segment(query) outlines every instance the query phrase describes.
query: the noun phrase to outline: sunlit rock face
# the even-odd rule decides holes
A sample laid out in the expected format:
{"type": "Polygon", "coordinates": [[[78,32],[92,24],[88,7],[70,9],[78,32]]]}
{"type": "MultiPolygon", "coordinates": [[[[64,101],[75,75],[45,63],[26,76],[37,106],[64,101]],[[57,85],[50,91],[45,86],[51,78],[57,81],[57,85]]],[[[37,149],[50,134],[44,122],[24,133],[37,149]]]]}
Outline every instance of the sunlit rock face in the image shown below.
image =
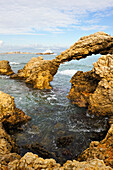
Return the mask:
{"type": "Polygon", "coordinates": [[[14,100],[14,97],[13,97],[8,94],[4,93],[1,90],[0,92],[0,122],[2,122],[7,129],[10,128],[15,128],[17,126],[21,125],[21,124],[26,122],[31,119],[30,118],[30,117],[26,115],[25,114],[23,111],[17,108],[16,108],[14,100]]]}
{"type": "Polygon", "coordinates": [[[90,146],[88,146],[90,147],[86,149],[78,158],[79,161],[85,161],[89,159],[94,159],[95,157],[104,161],[106,165],[108,165],[113,168],[113,125],[112,123],[111,127],[108,132],[106,136],[101,142],[95,141],[91,142],[90,146]]]}
{"type": "Polygon", "coordinates": [[[43,60],[43,58],[41,57],[33,58],[27,63],[23,69],[19,70],[17,74],[14,74],[11,78],[25,79],[26,83],[28,83],[32,84],[34,88],[43,89],[51,89],[50,83],[53,79],[53,76],[56,74],[60,64],[64,62],[69,61],[75,59],[79,60],[80,59],[87,57],[88,55],[95,54],[99,54],[97,53],[104,54],[108,54],[108,53],[112,54],[113,50],[113,37],[103,32],[99,32],[86,36],[85,36],[81,38],[73,45],[70,48],[63,52],[54,59],[50,61],[51,60],[43,60]]]}
{"type": "Polygon", "coordinates": [[[68,97],[72,102],[74,104],[76,104],[81,107],[88,107],[88,112],[92,114],[92,113],[98,115],[113,115],[113,55],[107,54],[109,55],[105,55],[99,58],[97,62],[93,64],[94,66],[92,70],[88,72],[78,72],[72,77],[71,81],[72,85],[68,97]]]}
{"type": "Polygon", "coordinates": [[[23,69],[19,70],[17,74],[15,74],[10,78],[25,79],[25,82],[33,85],[33,88],[42,89],[50,89],[52,88],[50,84],[50,83],[53,79],[53,77],[56,73],[58,69],[59,65],[60,64],[56,62],[55,59],[51,60],[52,61],[48,60],[43,60],[43,58],[41,57],[36,57],[38,58],[33,58],[27,63],[23,69]]]}
{"type": "Polygon", "coordinates": [[[75,59],[79,60],[80,59],[85,58],[90,55],[95,54],[113,54],[113,36],[111,36],[103,32],[98,32],[93,34],[92,34],[88,36],[85,36],[81,38],[73,45],[68,49],[56,57],[56,60],[60,62],[61,63],[75,59]]]}
{"type": "Polygon", "coordinates": [[[93,170],[99,169],[112,170],[112,168],[109,168],[111,167],[105,165],[103,161],[98,159],[94,159],[90,161],[79,162],[74,160],[72,161],[67,161],[62,167],[60,164],[56,163],[57,162],[53,159],[45,159],[38,157],[39,156],[32,153],[28,152],[28,153],[24,155],[25,156],[21,158],[19,162],[19,160],[16,160],[8,164],[8,169],[12,169],[13,170],[18,169],[16,170],[31,169],[45,169],[58,170],[62,170],[60,169],[65,170],[63,169],[68,170],[75,169],[79,170],[83,169],[83,170],[87,169],[90,170],[95,169],[93,170]]]}
{"type": "Polygon", "coordinates": [[[92,71],[93,71],[94,74],[97,78],[97,76],[101,79],[99,83],[98,84],[97,88],[95,89],[94,93],[89,96],[89,105],[88,107],[89,113],[93,113],[97,115],[113,115],[113,55],[107,55],[105,56],[100,57],[96,64],[95,62],[94,65],[94,67],[92,71]]]}
{"type": "Polygon", "coordinates": [[[0,75],[9,75],[14,74],[14,73],[11,68],[8,61],[4,60],[3,60],[1,61],[0,62],[0,75]]]}

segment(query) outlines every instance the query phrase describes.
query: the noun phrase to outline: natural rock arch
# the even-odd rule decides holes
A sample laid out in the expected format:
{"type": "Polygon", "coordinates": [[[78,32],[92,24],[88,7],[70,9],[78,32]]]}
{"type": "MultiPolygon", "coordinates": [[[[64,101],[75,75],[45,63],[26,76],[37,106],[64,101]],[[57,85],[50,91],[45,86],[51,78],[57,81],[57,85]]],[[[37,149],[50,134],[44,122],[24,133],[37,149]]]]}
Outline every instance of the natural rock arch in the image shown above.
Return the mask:
{"type": "Polygon", "coordinates": [[[44,60],[40,57],[31,59],[25,66],[23,69],[19,70],[17,74],[15,74],[10,78],[25,79],[26,83],[34,84],[33,85],[34,88],[43,89],[50,89],[52,88],[49,83],[53,80],[53,76],[56,74],[60,64],[64,62],[77,59],[78,60],[87,57],[88,55],[97,54],[112,54],[113,52],[113,36],[111,36],[103,32],[99,32],[86,36],[85,36],[81,38],[73,45],[70,48],[63,52],[54,59],[50,61],[51,60],[44,60]]]}

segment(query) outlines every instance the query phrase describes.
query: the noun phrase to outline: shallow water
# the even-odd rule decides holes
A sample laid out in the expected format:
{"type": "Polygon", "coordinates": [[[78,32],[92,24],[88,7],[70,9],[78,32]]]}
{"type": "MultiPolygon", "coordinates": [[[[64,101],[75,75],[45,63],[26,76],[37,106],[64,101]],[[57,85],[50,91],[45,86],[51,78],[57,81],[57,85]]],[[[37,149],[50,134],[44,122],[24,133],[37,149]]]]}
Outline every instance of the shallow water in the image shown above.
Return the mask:
{"type": "MultiPolygon", "coordinates": [[[[78,61],[73,61],[63,64],[61,64],[57,73],[54,77],[54,79],[51,83],[53,90],[38,90],[28,86],[22,81],[9,79],[9,76],[0,76],[0,90],[11,95],[15,97],[15,102],[17,107],[21,109],[33,119],[25,125],[23,125],[23,131],[18,131],[15,135],[17,142],[20,147],[21,155],[30,150],[21,147],[26,144],[37,143],[41,144],[44,148],[51,152],[53,156],[58,162],[63,163],[68,159],[73,159],[85,149],[89,146],[89,143],[93,140],[98,139],[103,137],[102,135],[106,129],[107,118],[100,118],[91,116],[87,113],[87,109],[78,107],[74,105],[72,105],[70,101],[65,97],[68,95],[71,85],[69,81],[74,73],[79,70],[83,71],[87,71],[91,70],[93,66],[92,64],[94,61],[96,62],[99,56],[92,56],[85,59],[78,61]]],[[[6,60],[10,61],[10,64],[15,73],[17,70],[23,68],[26,63],[33,57],[38,57],[35,55],[30,55],[14,54],[12,55],[0,55],[0,60],[6,60]]],[[[52,59],[56,56],[52,55],[50,56],[44,56],[44,59],[52,59]]],[[[36,150],[35,152],[41,156],[36,150]]]]}

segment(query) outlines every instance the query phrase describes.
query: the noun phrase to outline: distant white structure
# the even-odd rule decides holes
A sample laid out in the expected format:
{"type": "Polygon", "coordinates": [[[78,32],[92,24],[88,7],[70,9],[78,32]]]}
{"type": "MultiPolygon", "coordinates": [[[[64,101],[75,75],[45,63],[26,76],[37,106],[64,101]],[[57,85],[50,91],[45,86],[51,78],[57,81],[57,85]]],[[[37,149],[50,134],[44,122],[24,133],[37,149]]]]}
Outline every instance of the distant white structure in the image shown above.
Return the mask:
{"type": "Polygon", "coordinates": [[[44,54],[47,53],[53,54],[52,50],[45,50],[47,51],[43,52],[44,54]]]}

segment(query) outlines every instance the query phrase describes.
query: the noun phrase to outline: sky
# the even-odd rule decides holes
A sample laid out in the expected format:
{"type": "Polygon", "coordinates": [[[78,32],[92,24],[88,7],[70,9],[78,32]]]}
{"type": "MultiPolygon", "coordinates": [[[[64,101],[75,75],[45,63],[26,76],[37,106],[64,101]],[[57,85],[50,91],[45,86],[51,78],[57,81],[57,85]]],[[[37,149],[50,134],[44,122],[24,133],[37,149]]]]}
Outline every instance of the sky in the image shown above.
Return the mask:
{"type": "Polygon", "coordinates": [[[103,31],[113,36],[113,0],[0,0],[0,46],[1,52],[6,51],[14,51],[18,50],[23,51],[31,51],[38,52],[49,49],[57,50],[61,50],[68,48],[77,41],[80,37],[92,34],[99,31],[103,31]]]}

